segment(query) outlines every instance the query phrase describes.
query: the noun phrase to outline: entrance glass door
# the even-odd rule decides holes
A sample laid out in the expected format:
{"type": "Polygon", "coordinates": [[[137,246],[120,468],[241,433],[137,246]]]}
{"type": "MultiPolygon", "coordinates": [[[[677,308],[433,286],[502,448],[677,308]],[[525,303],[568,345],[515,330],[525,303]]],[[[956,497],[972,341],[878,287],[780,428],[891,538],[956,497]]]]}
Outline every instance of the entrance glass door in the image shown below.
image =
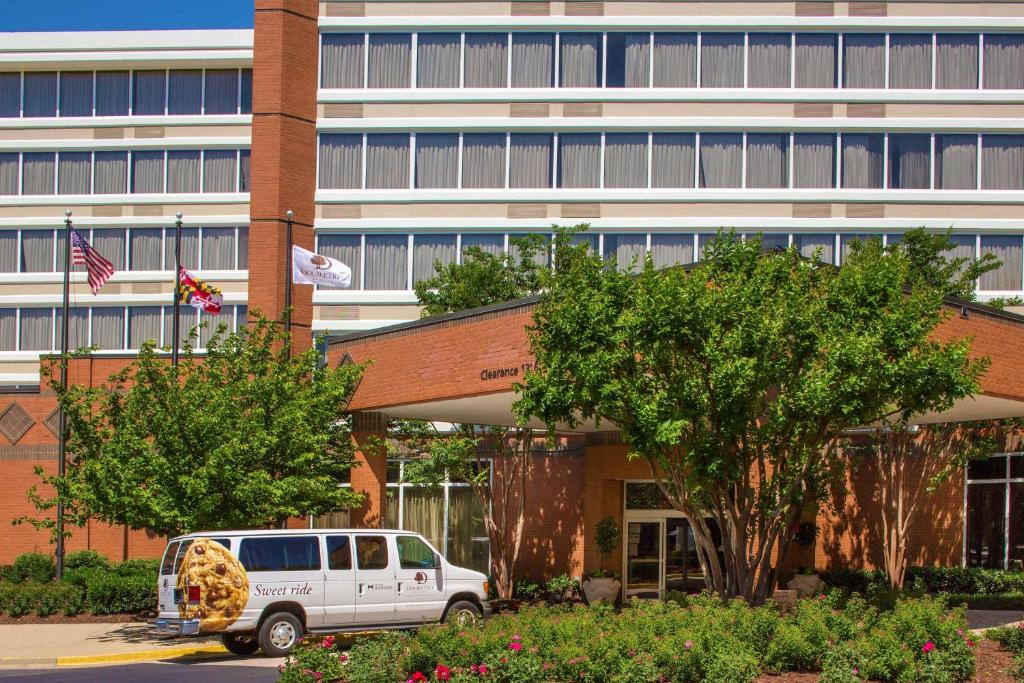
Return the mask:
{"type": "Polygon", "coordinates": [[[625,582],[625,598],[636,597],[644,599],[657,599],[661,596],[662,586],[662,554],[663,520],[654,521],[628,521],[627,526],[627,544],[625,582]]]}

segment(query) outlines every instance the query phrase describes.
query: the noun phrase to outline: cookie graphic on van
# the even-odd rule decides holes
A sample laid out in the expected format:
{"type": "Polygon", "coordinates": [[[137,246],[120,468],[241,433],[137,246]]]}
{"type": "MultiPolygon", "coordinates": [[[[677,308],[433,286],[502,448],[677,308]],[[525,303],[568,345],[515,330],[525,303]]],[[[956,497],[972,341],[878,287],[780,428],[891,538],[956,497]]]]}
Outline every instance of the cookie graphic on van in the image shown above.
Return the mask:
{"type": "Polygon", "coordinates": [[[249,583],[247,574],[241,563],[233,557],[227,548],[212,539],[199,538],[194,540],[184,556],[177,580],[177,586],[186,598],[178,607],[179,615],[184,619],[199,619],[202,631],[221,631],[226,629],[238,619],[247,604],[249,593],[249,583]]]}

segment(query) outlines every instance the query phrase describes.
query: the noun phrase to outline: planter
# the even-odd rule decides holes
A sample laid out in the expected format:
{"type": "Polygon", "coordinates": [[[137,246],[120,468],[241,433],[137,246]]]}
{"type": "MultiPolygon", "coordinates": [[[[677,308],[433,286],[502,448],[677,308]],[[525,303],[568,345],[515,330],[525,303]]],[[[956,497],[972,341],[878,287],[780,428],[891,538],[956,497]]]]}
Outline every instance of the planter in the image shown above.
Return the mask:
{"type": "Polygon", "coordinates": [[[615,603],[619,595],[621,584],[616,578],[590,578],[582,582],[582,589],[588,604],[611,604],[615,603]]]}
{"type": "Polygon", "coordinates": [[[786,584],[789,589],[797,591],[800,597],[812,597],[823,593],[826,588],[825,582],[816,574],[808,575],[797,575],[786,584]]]}

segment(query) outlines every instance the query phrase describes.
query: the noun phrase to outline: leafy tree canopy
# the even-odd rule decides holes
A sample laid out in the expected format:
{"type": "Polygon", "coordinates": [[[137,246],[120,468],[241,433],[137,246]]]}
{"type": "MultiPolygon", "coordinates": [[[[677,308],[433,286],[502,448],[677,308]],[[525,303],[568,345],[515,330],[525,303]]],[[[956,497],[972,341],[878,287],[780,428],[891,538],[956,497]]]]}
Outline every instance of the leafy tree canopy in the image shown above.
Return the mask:
{"type": "Polygon", "coordinates": [[[954,296],[971,302],[976,299],[976,283],[982,274],[1000,268],[1001,262],[994,254],[986,253],[979,259],[952,256],[951,252],[958,245],[953,241],[952,230],[937,233],[918,228],[904,233],[901,239],[890,246],[887,250],[901,252],[908,262],[910,278],[922,286],[931,288],[948,296],[954,296]]]}
{"type": "MultiPolygon", "coordinates": [[[[353,465],[354,453],[344,409],[363,371],[363,366],[319,367],[316,349],[291,356],[287,336],[280,325],[255,312],[248,326],[228,335],[223,326],[212,336],[202,357],[186,347],[176,368],[148,342],[135,361],[99,387],[60,386],[58,360],[49,367],[50,385],[67,415],[69,461],[65,477],[51,476],[36,468],[44,484],[63,494],[68,522],[82,526],[90,517],[168,534],[207,529],[247,528],[278,525],[287,519],[346,509],[360,502],[362,496],[338,485],[353,465]]],[[[57,499],[44,497],[35,486],[29,494],[41,512],[53,508],[57,499]]],[[[22,520],[53,529],[52,519],[22,520]]]]}

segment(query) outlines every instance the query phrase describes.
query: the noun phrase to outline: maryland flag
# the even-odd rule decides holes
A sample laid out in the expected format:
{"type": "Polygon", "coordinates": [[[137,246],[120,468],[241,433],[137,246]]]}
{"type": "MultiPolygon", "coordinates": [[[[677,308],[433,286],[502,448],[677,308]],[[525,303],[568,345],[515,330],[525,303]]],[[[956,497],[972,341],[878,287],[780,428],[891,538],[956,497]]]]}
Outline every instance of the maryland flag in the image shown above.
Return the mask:
{"type": "Polygon", "coordinates": [[[181,302],[208,313],[220,313],[223,298],[220,290],[195,277],[183,268],[180,268],[180,283],[179,296],[181,302]]]}

